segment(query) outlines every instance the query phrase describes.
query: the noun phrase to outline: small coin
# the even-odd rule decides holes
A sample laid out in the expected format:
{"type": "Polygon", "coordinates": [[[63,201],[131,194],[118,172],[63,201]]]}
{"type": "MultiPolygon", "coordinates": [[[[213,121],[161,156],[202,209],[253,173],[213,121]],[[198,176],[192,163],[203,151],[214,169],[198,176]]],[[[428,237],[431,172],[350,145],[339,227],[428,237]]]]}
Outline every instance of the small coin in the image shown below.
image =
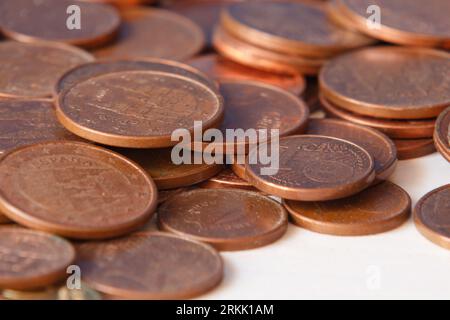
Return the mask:
{"type": "Polygon", "coordinates": [[[76,289],[70,289],[66,286],[63,286],[58,289],[57,294],[57,299],[60,300],[102,300],[100,293],[99,293],[88,286],[82,282],[81,287],[82,288],[76,289]]]}
{"type": "Polygon", "coordinates": [[[417,228],[425,237],[436,244],[450,250],[450,183],[430,192],[420,199],[414,210],[414,220],[417,228]]]}
{"type": "Polygon", "coordinates": [[[287,214],[283,207],[275,201],[256,192],[232,189],[198,189],[177,195],[166,202],[158,209],[158,224],[161,229],[182,236],[209,243],[219,250],[229,251],[251,249],[270,244],[277,240],[286,232],[288,224],[287,214]]]}
{"type": "Polygon", "coordinates": [[[80,138],[72,134],[68,131],[57,121],[54,109],[53,103],[45,101],[31,100],[0,100],[0,156],[6,152],[18,147],[46,141],[57,140],[81,140],[80,138]]]}
{"type": "Polygon", "coordinates": [[[28,44],[10,41],[0,42],[0,72],[1,76],[0,81],[0,96],[12,98],[41,98],[50,97],[54,86],[60,76],[65,72],[75,66],[92,61],[94,58],[88,53],[80,49],[66,45],[50,43],[28,44]]]}
{"type": "Polygon", "coordinates": [[[72,264],[75,258],[75,250],[69,242],[59,237],[41,232],[29,230],[18,227],[3,227],[0,227],[0,250],[2,258],[0,261],[0,287],[15,290],[31,290],[51,285],[65,276],[67,267],[72,264]]]}
{"type": "Polygon", "coordinates": [[[172,159],[172,148],[139,150],[127,149],[118,149],[116,151],[136,162],[151,176],[159,190],[163,190],[172,189],[189,186],[202,182],[214,176],[224,168],[221,164],[207,164],[202,161],[200,164],[194,164],[195,155],[191,155],[191,164],[175,164],[172,159]]]}
{"type": "Polygon", "coordinates": [[[400,226],[409,218],[411,210],[411,200],[408,194],[400,187],[388,181],[371,187],[351,197],[337,200],[321,202],[305,202],[286,200],[284,204],[295,224],[312,231],[321,233],[344,236],[357,236],[374,234],[388,231],[400,226]]]}
{"type": "Polygon", "coordinates": [[[436,126],[434,134],[434,142],[436,147],[446,160],[447,159],[450,163],[450,107],[446,108],[438,118],[436,122],[436,126]]]}
{"type": "Polygon", "coordinates": [[[337,10],[344,16],[346,21],[355,28],[364,33],[381,40],[398,44],[417,46],[438,46],[450,48],[450,27],[448,23],[448,12],[450,12],[450,3],[446,0],[432,0],[427,2],[424,7],[422,0],[409,0],[405,2],[404,0],[336,0],[337,10]],[[367,8],[372,5],[377,6],[382,14],[380,21],[380,25],[375,28],[371,27],[367,22],[368,13],[367,8]]]}
{"type": "Polygon", "coordinates": [[[394,119],[418,119],[435,117],[450,104],[450,54],[443,51],[423,48],[412,48],[383,46],[363,49],[339,56],[328,62],[320,72],[319,79],[321,93],[330,101],[340,107],[359,114],[375,117],[394,119]]]}
{"type": "Polygon", "coordinates": [[[57,104],[57,116],[61,123],[70,131],[84,138],[107,145],[122,147],[149,148],[162,148],[176,145],[178,141],[172,141],[171,136],[174,131],[181,128],[188,129],[192,133],[194,129],[194,121],[202,121],[203,130],[216,126],[222,121],[223,113],[223,104],[222,97],[201,83],[182,76],[154,71],[124,71],[100,75],[81,82],[63,91],[59,96],[57,104]]]}
{"type": "Polygon", "coordinates": [[[178,189],[162,190],[158,191],[158,205],[162,204],[163,203],[175,195],[189,190],[189,188],[176,188],[178,189]]]}
{"type": "Polygon", "coordinates": [[[218,189],[224,188],[241,189],[256,191],[254,187],[250,183],[243,179],[237,176],[230,168],[226,168],[218,174],[199,185],[203,188],[218,189]]]}
{"type": "Polygon", "coordinates": [[[399,161],[400,160],[405,160],[419,158],[436,152],[436,148],[432,139],[423,138],[425,139],[395,139],[393,140],[395,144],[397,151],[399,161]]]}
{"type": "Polygon", "coordinates": [[[322,95],[320,95],[320,102],[321,106],[328,115],[348,121],[357,124],[370,127],[378,130],[384,133],[391,138],[400,139],[412,139],[429,138],[433,136],[433,132],[435,128],[435,119],[429,119],[404,120],[400,119],[383,119],[365,116],[354,113],[338,107],[329,101],[322,95]]]}
{"type": "Polygon", "coordinates": [[[329,136],[346,140],[354,143],[360,146],[370,153],[374,159],[375,171],[378,180],[385,180],[394,172],[397,161],[397,153],[396,148],[392,140],[382,133],[376,130],[339,120],[331,119],[309,119],[307,134],[316,135],[329,136]]]}
{"type": "Polygon", "coordinates": [[[29,227],[76,239],[90,239],[111,237],[125,234],[140,227],[150,218],[156,207],[157,201],[157,191],[153,181],[142,169],[129,160],[117,154],[102,148],[88,144],[76,142],[47,142],[19,148],[4,156],[0,161],[0,208],[3,213],[16,222],[29,227]]]}
{"type": "Polygon", "coordinates": [[[83,271],[85,281],[94,288],[108,295],[131,299],[184,299],[194,297],[204,293],[217,286],[223,277],[223,262],[218,253],[208,245],[162,233],[144,232],[109,241],[85,243],[78,246],[77,250],[78,258],[78,263],[83,271]]]}
{"type": "Polygon", "coordinates": [[[250,151],[246,165],[246,174],[250,183],[261,191],[287,199],[305,201],[319,201],[332,200],[347,197],[357,193],[368,187],[374,181],[375,175],[373,158],[365,149],[348,141],[331,137],[312,135],[302,135],[281,138],[279,146],[279,171],[271,171],[269,166],[255,161],[251,164],[251,159],[257,159],[257,153],[267,154],[268,145],[262,145],[254,148],[250,151]],[[262,169],[268,170],[265,173],[262,169]]]}
{"type": "Polygon", "coordinates": [[[57,294],[55,288],[49,286],[49,288],[30,291],[23,291],[7,289],[2,291],[3,297],[8,300],[56,300],[57,294]]]}
{"type": "Polygon", "coordinates": [[[204,45],[204,37],[201,28],[190,20],[178,14],[165,10],[142,7],[128,8],[121,12],[123,21],[120,28],[118,39],[115,43],[103,48],[98,49],[93,53],[99,58],[105,59],[122,58],[143,58],[147,57],[156,58],[162,58],[181,61],[189,58],[201,51],[204,45]]]}
{"type": "Polygon", "coordinates": [[[239,159],[235,159],[231,165],[231,169],[235,175],[243,180],[247,181],[246,171],[245,166],[245,161],[240,160],[242,161],[241,162],[237,161],[239,159]]]}
{"type": "Polygon", "coordinates": [[[69,7],[73,6],[74,2],[69,0],[41,0],[37,1],[21,0],[16,0],[12,1],[2,1],[0,4],[0,28],[4,34],[10,38],[23,42],[54,41],[90,48],[103,45],[109,42],[115,37],[121,21],[119,14],[114,8],[106,5],[83,2],[75,2],[79,9],[80,19],[80,24],[79,29],[75,23],[73,28],[69,28],[69,13],[74,13],[69,10],[69,7]]]}

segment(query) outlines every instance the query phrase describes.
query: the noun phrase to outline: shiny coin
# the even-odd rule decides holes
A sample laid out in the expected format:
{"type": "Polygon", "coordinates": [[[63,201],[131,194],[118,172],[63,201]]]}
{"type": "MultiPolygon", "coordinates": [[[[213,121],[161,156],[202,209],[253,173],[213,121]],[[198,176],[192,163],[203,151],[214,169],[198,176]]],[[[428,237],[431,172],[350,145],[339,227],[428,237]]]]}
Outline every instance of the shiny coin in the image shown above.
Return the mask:
{"type": "Polygon", "coordinates": [[[158,226],[163,230],[172,232],[178,235],[209,243],[219,250],[244,250],[259,247],[270,244],[278,239],[286,232],[288,223],[286,211],[279,203],[258,193],[249,191],[225,189],[200,189],[180,194],[165,202],[158,210],[158,226]]]}
{"type": "Polygon", "coordinates": [[[137,233],[129,236],[108,241],[85,243],[77,247],[78,263],[83,271],[85,281],[94,288],[109,295],[132,299],[182,299],[194,297],[204,293],[217,286],[221,281],[223,274],[223,263],[221,258],[215,250],[207,245],[161,233],[137,233]]]}
{"type": "Polygon", "coordinates": [[[423,139],[397,139],[393,140],[395,144],[397,151],[399,161],[400,160],[405,160],[419,158],[433,153],[437,151],[436,150],[433,140],[425,138],[423,139]]]}
{"type": "Polygon", "coordinates": [[[58,289],[57,294],[57,299],[60,300],[102,300],[102,298],[100,294],[99,293],[88,286],[86,284],[82,283],[81,288],[77,289],[70,289],[66,286],[63,286],[58,289]]]}
{"type": "Polygon", "coordinates": [[[436,147],[443,156],[450,162],[450,106],[438,117],[434,134],[434,142],[436,147]]]}
{"type": "Polygon", "coordinates": [[[411,210],[411,200],[408,194],[400,187],[390,182],[386,182],[371,187],[351,197],[337,200],[321,202],[305,202],[286,200],[284,204],[295,224],[312,231],[321,233],[344,236],[355,236],[375,234],[388,231],[401,225],[409,218],[411,210]]]}
{"type": "Polygon", "coordinates": [[[87,239],[112,237],[128,233],[142,225],[150,218],[156,207],[157,201],[157,191],[153,181],[142,169],[122,156],[102,148],[87,144],[75,142],[48,142],[20,148],[4,156],[0,161],[0,208],[3,213],[13,220],[25,226],[72,238],[87,239]]]}
{"type": "Polygon", "coordinates": [[[218,174],[199,185],[203,188],[220,189],[225,188],[240,189],[251,190],[256,191],[254,187],[250,183],[243,179],[237,176],[230,168],[226,168],[218,174]]]}

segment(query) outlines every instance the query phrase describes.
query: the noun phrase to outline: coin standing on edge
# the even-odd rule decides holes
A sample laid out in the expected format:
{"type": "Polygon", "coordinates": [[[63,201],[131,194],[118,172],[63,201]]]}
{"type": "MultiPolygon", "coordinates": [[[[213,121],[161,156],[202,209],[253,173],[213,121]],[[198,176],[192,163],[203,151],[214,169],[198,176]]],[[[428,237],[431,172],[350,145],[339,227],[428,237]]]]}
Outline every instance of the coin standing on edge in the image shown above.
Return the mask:
{"type": "Polygon", "coordinates": [[[202,188],[215,189],[241,189],[253,191],[257,191],[250,183],[243,179],[237,176],[230,168],[226,168],[216,175],[204,182],[198,186],[202,188]]]}
{"type": "Polygon", "coordinates": [[[66,274],[66,268],[74,262],[75,258],[75,250],[69,242],[59,237],[49,234],[17,227],[0,227],[0,251],[2,254],[2,259],[0,259],[0,287],[15,290],[30,290],[48,286],[62,279],[66,274]]]}
{"type": "Polygon", "coordinates": [[[198,189],[176,195],[161,205],[158,210],[158,225],[161,230],[172,232],[180,236],[208,243],[221,251],[230,251],[251,249],[267,245],[277,240],[286,232],[288,224],[287,214],[284,208],[277,202],[256,192],[232,189],[198,189]]]}
{"type": "Polygon", "coordinates": [[[343,236],[357,236],[368,235],[385,232],[396,228],[405,222],[409,218],[411,211],[411,200],[408,194],[400,187],[388,181],[371,187],[351,197],[337,200],[320,202],[306,202],[285,200],[284,205],[289,212],[291,218],[296,225],[312,231],[327,234],[343,236]]]}
{"type": "Polygon", "coordinates": [[[340,139],[330,137],[313,135],[301,135],[280,138],[279,169],[275,174],[265,173],[261,170],[268,167],[259,163],[253,164],[249,162],[252,158],[256,159],[256,152],[267,154],[266,145],[251,148],[246,165],[246,174],[249,182],[262,191],[286,199],[304,201],[318,201],[333,200],[350,196],[367,188],[375,180],[374,161],[371,155],[363,148],[353,143],[340,139]]]}
{"type": "Polygon", "coordinates": [[[450,107],[449,107],[443,111],[436,121],[436,125],[434,135],[434,144],[438,150],[446,160],[450,162],[450,107]]]}
{"type": "Polygon", "coordinates": [[[185,299],[194,297],[204,293],[217,286],[221,282],[223,275],[223,263],[221,257],[213,248],[208,245],[177,237],[166,233],[152,232],[133,233],[126,237],[100,242],[89,242],[81,244],[77,247],[77,263],[83,271],[84,280],[93,288],[103,293],[113,296],[130,299],[185,299]]]}
{"type": "Polygon", "coordinates": [[[430,154],[436,152],[436,148],[433,139],[426,138],[422,139],[394,139],[393,141],[396,147],[399,160],[406,160],[418,158],[423,157],[430,154]]]}
{"type": "Polygon", "coordinates": [[[0,210],[12,220],[27,227],[45,231],[67,237],[79,239],[95,239],[112,237],[126,234],[138,228],[148,220],[156,209],[157,201],[157,190],[154,183],[144,170],[129,160],[113,152],[90,144],[75,142],[47,142],[19,148],[5,155],[0,161],[0,210]]]}
{"type": "Polygon", "coordinates": [[[447,249],[450,249],[450,184],[447,184],[430,192],[421,198],[414,209],[414,221],[419,232],[429,240],[438,245],[447,249]]]}

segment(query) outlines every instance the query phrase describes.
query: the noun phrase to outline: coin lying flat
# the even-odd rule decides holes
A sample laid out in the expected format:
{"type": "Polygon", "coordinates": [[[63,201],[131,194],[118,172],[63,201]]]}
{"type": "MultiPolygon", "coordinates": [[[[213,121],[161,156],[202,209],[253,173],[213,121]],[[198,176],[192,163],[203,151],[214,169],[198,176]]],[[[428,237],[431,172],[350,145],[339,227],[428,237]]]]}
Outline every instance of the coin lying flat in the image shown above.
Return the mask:
{"type": "Polygon", "coordinates": [[[374,47],[356,51],[336,57],[327,63],[320,72],[319,79],[322,94],[333,103],[342,108],[360,114],[374,117],[400,119],[412,119],[431,118],[437,116],[446,107],[450,104],[450,54],[445,52],[431,49],[419,48],[385,47],[374,47]]]}
{"type": "Polygon", "coordinates": [[[120,28],[117,41],[109,46],[97,50],[93,53],[99,58],[105,59],[120,58],[143,58],[147,57],[162,58],[181,61],[189,58],[200,52],[204,44],[204,37],[201,28],[190,20],[178,14],[166,10],[145,8],[146,7],[137,7],[133,8],[128,8],[121,12],[123,21],[120,28]]]}
{"type": "Polygon", "coordinates": [[[0,261],[0,287],[15,290],[30,290],[51,285],[65,276],[67,267],[72,264],[75,258],[75,250],[69,242],[59,237],[41,232],[29,230],[18,227],[0,227],[0,250],[2,258],[0,261]]]}
{"type": "Polygon", "coordinates": [[[436,244],[450,250],[450,183],[432,191],[420,199],[414,210],[414,220],[417,228],[425,237],[436,244]]]}
{"type": "Polygon", "coordinates": [[[2,1],[0,4],[0,28],[5,35],[13,39],[25,42],[52,41],[63,42],[69,44],[86,47],[92,47],[104,45],[113,39],[120,25],[120,17],[117,11],[112,7],[100,4],[66,0],[41,0],[37,1],[21,0],[15,0],[13,1],[2,1]],[[69,28],[68,23],[71,21],[68,13],[75,14],[68,9],[74,5],[79,6],[80,22],[80,28],[69,28]]]}
{"type": "Polygon", "coordinates": [[[393,140],[395,144],[397,151],[399,161],[400,160],[405,160],[419,158],[436,152],[436,148],[433,139],[426,138],[422,139],[395,139],[393,140]]]}
{"type": "Polygon", "coordinates": [[[250,249],[270,244],[277,240],[286,232],[288,223],[286,211],[279,203],[256,192],[232,189],[199,189],[175,195],[158,209],[158,224],[161,229],[185,237],[209,243],[219,250],[229,251],[250,249]]]}
{"type": "Polygon", "coordinates": [[[321,233],[336,235],[347,236],[369,235],[388,231],[401,225],[409,218],[411,210],[411,200],[408,194],[400,187],[388,181],[371,187],[354,196],[343,199],[321,202],[305,202],[286,200],[284,204],[295,224],[309,230],[321,233]]]}
{"type": "Polygon", "coordinates": [[[157,202],[157,191],[153,181],[142,169],[126,158],[105,149],[88,144],[76,142],[47,142],[19,148],[4,156],[0,161],[0,210],[11,219],[25,226],[72,238],[87,239],[112,237],[128,233],[144,224],[155,210],[157,202]]]}
{"type": "Polygon", "coordinates": [[[448,107],[438,118],[436,122],[436,126],[434,134],[434,142],[436,147],[446,160],[447,159],[450,163],[450,107],[448,107]]]}
{"type": "Polygon", "coordinates": [[[57,116],[61,123],[70,131],[87,139],[104,144],[118,147],[159,148],[167,147],[177,144],[177,141],[172,141],[171,136],[174,130],[182,128],[194,132],[194,121],[201,121],[204,130],[218,125],[222,119],[223,113],[223,104],[222,97],[204,85],[191,79],[173,74],[151,71],[125,71],[100,75],[81,82],[63,91],[59,96],[57,104],[57,116]]]}
{"type": "Polygon", "coordinates": [[[68,131],[57,121],[52,102],[32,100],[0,100],[0,155],[15,148],[22,146],[46,141],[57,140],[82,140],[68,131]]]}
{"type": "Polygon", "coordinates": [[[108,241],[84,243],[77,247],[77,262],[83,271],[83,275],[86,282],[95,289],[106,294],[131,299],[179,299],[190,298],[204,293],[219,284],[223,275],[223,262],[218,253],[208,245],[176,237],[168,234],[156,233],[136,233],[129,236],[108,241]]]}
{"type": "Polygon", "coordinates": [[[80,49],[66,45],[50,43],[28,44],[10,41],[0,42],[0,59],[2,62],[0,65],[0,97],[23,98],[39,98],[50,97],[54,86],[60,76],[65,72],[75,66],[92,61],[94,58],[88,53],[80,49]]]}
{"type": "Polygon", "coordinates": [[[373,157],[361,147],[345,140],[330,137],[313,135],[301,135],[281,138],[279,146],[279,170],[275,172],[265,172],[261,169],[268,169],[268,166],[255,161],[257,153],[266,154],[268,146],[264,145],[254,148],[250,151],[246,165],[246,174],[249,182],[259,189],[267,193],[287,199],[305,201],[319,201],[332,200],[347,197],[359,192],[368,187],[374,181],[375,175],[373,157]]]}
{"type": "Polygon", "coordinates": [[[423,5],[423,1],[419,0],[410,0],[406,1],[400,0],[337,0],[336,2],[338,11],[344,16],[348,23],[358,30],[378,39],[397,44],[419,46],[438,46],[450,48],[450,25],[448,22],[448,12],[450,12],[450,3],[445,0],[432,0],[423,5]],[[379,28],[372,28],[367,24],[368,6],[375,5],[379,7],[382,15],[379,28]]]}
{"type": "Polygon", "coordinates": [[[385,180],[394,172],[397,161],[397,155],[396,148],[392,140],[385,135],[373,129],[353,124],[345,121],[330,119],[309,119],[307,134],[316,135],[329,136],[350,141],[360,146],[370,153],[374,159],[375,171],[378,180],[385,180]]]}
{"type": "Polygon", "coordinates": [[[203,188],[219,189],[226,188],[238,189],[251,190],[255,191],[255,189],[250,183],[243,179],[237,176],[230,168],[226,168],[218,174],[199,185],[203,188]]]}

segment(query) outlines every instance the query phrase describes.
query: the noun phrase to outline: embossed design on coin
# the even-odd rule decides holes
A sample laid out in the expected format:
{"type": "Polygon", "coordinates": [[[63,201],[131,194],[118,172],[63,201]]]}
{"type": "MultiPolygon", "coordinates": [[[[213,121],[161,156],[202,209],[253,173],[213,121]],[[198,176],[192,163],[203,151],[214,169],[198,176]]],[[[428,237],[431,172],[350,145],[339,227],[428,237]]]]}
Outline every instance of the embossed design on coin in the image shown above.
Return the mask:
{"type": "Polygon", "coordinates": [[[217,252],[207,245],[176,237],[168,234],[156,233],[136,233],[129,236],[108,241],[85,243],[77,246],[78,263],[84,272],[85,281],[94,288],[106,294],[132,299],[181,299],[194,297],[206,292],[219,284],[223,275],[223,265],[222,260],[217,252]]]}
{"type": "Polygon", "coordinates": [[[18,227],[0,227],[0,287],[5,288],[19,290],[28,290],[50,285],[64,277],[66,269],[75,259],[75,250],[69,242],[61,238],[44,233],[25,229],[18,227]]]}
{"type": "Polygon", "coordinates": [[[436,147],[446,160],[450,162],[450,107],[443,111],[441,115],[438,118],[436,122],[436,126],[434,134],[434,142],[436,147]]]}
{"type": "Polygon", "coordinates": [[[161,229],[172,232],[178,235],[209,243],[220,250],[241,250],[255,248],[269,244],[280,238],[287,231],[287,214],[283,207],[273,200],[258,193],[248,191],[227,189],[199,189],[176,195],[164,203],[158,210],[158,222],[161,229]]]}
{"type": "Polygon", "coordinates": [[[193,131],[194,121],[202,121],[204,130],[216,125],[222,120],[223,110],[222,98],[207,87],[191,79],[177,75],[152,71],[127,71],[107,74],[92,78],[77,84],[61,93],[57,105],[57,115],[62,124],[70,131],[85,138],[108,145],[123,147],[154,148],[168,147],[178,143],[171,140],[171,135],[174,130],[181,128],[185,128],[193,131]]]}
{"type": "Polygon", "coordinates": [[[232,188],[249,190],[256,191],[254,187],[250,183],[243,179],[237,176],[230,168],[226,168],[220,172],[220,173],[199,185],[201,186],[199,187],[206,188],[218,189],[225,188],[232,188]]]}
{"type": "MultiPolygon", "coordinates": [[[[262,175],[260,170],[266,166],[260,163],[254,164],[246,163],[246,172],[249,182],[262,191],[288,199],[306,201],[320,201],[338,199],[352,195],[368,187],[375,179],[374,162],[370,154],[361,147],[347,141],[331,137],[312,135],[303,135],[301,136],[291,136],[280,139],[279,169],[277,173],[272,175],[262,175]]],[[[255,152],[265,154],[267,146],[262,145],[258,148],[254,147],[249,154],[249,159],[256,159],[255,152]]]]}
{"type": "Polygon", "coordinates": [[[106,238],[125,234],[144,224],[155,210],[157,199],[157,191],[153,182],[143,170],[125,158],[105,149],[88,144],[73,142],[48,142],[20,148],[4,156],[0,161],[0,210],[11,219],[25,226],[69,237],[81,239],[106,238]]]}
{"type": "Polygon", "coordinates": [[[390,230],[399,226],[407,220],[411,211],[411,201],[409,195],[400,187],[390,182],[386,181],[381,184],[371,187],[351,197],[343,199],[320,202],[306,202],[286,200],[284,204],[295,224],[315,232],[337,235],[349,236],[366,235],[384,232],[390,230]]]}

